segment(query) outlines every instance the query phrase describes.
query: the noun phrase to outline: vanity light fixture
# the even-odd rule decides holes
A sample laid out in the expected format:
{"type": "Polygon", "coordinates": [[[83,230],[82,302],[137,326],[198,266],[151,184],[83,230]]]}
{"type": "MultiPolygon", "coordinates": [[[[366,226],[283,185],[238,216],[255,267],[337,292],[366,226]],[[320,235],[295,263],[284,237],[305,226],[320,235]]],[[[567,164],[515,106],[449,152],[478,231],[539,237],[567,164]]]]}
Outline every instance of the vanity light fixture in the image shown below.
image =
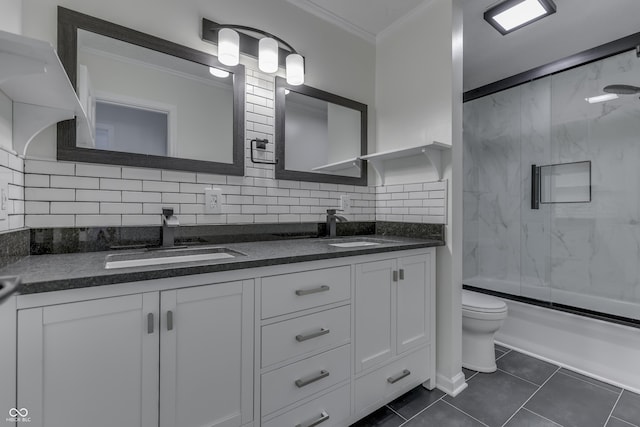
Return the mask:
{"type": "Polygon", "coordinates": [[[280,45],[284,46],[288,51],[286,55],[285,66],[287,83],[291,85],[300,85],[304,83],[304,58],[287,42],[265,31],[246,26],[219,24],[203,19],[203,28],[202,39],[218,43],[218,59],[223,65],[234,66],[238,64],[240,51],[258,57],[258,67],[263,72],[272,74],[277,72],[280,64],[280,45]],[[257,41],[248,34],[257,34],[262,37],[257,41]],[[251,46],[244,46],[244,44],[251,44],[251,46]],[[257,44],[257,48],[253,44],[257,44]]]}
{"type": "Polygon", "coordinates": [[[484,14],[484,19],[495,28],[503,35],[507,34],[543,18],[556,12],[556,6],[552,0],[506,0],[495,5],[488,9],[484,14]]]}
{"type": "Polygon", "coordinates": [[[213,67],[209,67],[209,72],[214,76],[220,78],[224,78],[228,77],[230,73],[227,71],[217,68],[213,67]]]}

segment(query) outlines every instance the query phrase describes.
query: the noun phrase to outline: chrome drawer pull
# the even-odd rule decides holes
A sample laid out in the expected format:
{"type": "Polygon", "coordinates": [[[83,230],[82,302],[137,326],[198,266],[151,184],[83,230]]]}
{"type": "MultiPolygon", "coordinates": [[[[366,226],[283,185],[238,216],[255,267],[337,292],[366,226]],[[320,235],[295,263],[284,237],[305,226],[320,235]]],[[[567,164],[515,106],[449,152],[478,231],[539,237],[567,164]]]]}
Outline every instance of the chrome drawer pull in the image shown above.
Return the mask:
{"type": "Polygon", "coordinates": [[[398,282],[398,271],[396,270],[395,269],[392,273],[392,281],[394,282],[398,282]]]}
{"type": "Polygon", "coordinates": [[[330,287],[326,285],[323,285],[316,288],[306,289],[296,290],[295,293],[298,296],[303,296],[312,294],[317,293],[328,291],[330,290],[330,287]]]}
{"type": "Polygon", "coordinates": [[[307,421],[300,424],[298,424],[294,427],[314,427],[328,420],[330,417],[328,413],[323,411],[320,415],[320,418],[317,419],[312,421],[307,421]]]}
{"type": "Polygon", "coordinates": [[[303,342],[307,340],[322,336],[330,333],[330,329],[321,328],[319,331],[307,334],[306,335],[302,334],[296,335],[295,339],[299,342],[303,342]]]}
{"type": "Polygon", "coordinates": [[[405,273],[404,269],[399,269],[399,278],[400,280],[404,280],[405,278],[405,273]]]}
{"type": "Polygon", "coordinates": [[[405,369],[399,374],[398,375],[387,378],[387,382],[391,384],[393,384],[410,375],[411,373],[409,370],[405,369]]]}
{"type": "Polygon", "coordinates": [[[321,370],[319,374],[310,376],[296,380],[295,385],[299,388],[301,388],[315,382],[320,380],[329,376],[329,372],[325,370],[321,370]]]}

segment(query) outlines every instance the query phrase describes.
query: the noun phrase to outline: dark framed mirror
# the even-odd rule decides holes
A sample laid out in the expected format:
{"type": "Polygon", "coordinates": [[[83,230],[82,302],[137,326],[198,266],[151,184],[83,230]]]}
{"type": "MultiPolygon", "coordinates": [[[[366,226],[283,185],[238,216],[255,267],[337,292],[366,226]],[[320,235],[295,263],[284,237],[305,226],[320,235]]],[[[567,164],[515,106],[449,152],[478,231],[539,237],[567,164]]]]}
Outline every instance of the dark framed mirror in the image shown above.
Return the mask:
{"type": "Polygon", "coordinates": [[[90,125],[88,132],[78,132],[75,119],[58,123],[57,146],[57,159],[61,160],[235,175],[244,175],[244,122],[245,74],[243,65],[231,67],[221,64],[215,56],[106,21],[58,6],[58,54],[88,116],[90,125]]]}
{"type": "Polygon", "coordinates": [[[275,167],[275,177],[279,179],[367,186],[367,163],[359,157],[367,154],[367,105],[305,85],[293,86],[287,84],[285,79],[276,77],[275,109],[275,125],[276,155],[278,162],[275,167]]]}

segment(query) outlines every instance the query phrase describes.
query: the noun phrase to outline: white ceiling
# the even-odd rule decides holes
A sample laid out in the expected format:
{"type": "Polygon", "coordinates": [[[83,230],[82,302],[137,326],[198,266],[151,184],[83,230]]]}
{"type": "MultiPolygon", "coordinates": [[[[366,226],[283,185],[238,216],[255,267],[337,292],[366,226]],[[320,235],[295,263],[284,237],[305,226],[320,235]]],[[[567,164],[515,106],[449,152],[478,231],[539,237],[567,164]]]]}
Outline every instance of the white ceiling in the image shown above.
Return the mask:
{"type": "MultiPolygon", "coordinates": [[[[640,0],[555,0],[557,13],[505,36],[501,34],[483,20],[483,12],[498,0],[462,0],[464,17],[464,89],[469,90],[513,75],[640,31],[640,0]]],[[[287,0],[294,4],[373,43],[379,34],[430,0],[287,0]]]]}

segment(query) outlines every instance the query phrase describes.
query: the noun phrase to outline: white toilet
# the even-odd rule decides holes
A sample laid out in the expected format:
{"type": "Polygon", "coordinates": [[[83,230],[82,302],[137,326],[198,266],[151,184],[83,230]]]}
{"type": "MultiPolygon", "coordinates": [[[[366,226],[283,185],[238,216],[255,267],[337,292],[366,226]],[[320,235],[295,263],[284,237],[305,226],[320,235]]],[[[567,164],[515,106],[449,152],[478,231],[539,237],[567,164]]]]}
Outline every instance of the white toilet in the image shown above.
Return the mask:
{"type": "Polygon", "coordinates": [[[494,336],[507,316],[507,306],[505,302],[492,296],[462,289],[462,367],[481,372],[493,372],[497,370],[494,348],[494,336]]]}

